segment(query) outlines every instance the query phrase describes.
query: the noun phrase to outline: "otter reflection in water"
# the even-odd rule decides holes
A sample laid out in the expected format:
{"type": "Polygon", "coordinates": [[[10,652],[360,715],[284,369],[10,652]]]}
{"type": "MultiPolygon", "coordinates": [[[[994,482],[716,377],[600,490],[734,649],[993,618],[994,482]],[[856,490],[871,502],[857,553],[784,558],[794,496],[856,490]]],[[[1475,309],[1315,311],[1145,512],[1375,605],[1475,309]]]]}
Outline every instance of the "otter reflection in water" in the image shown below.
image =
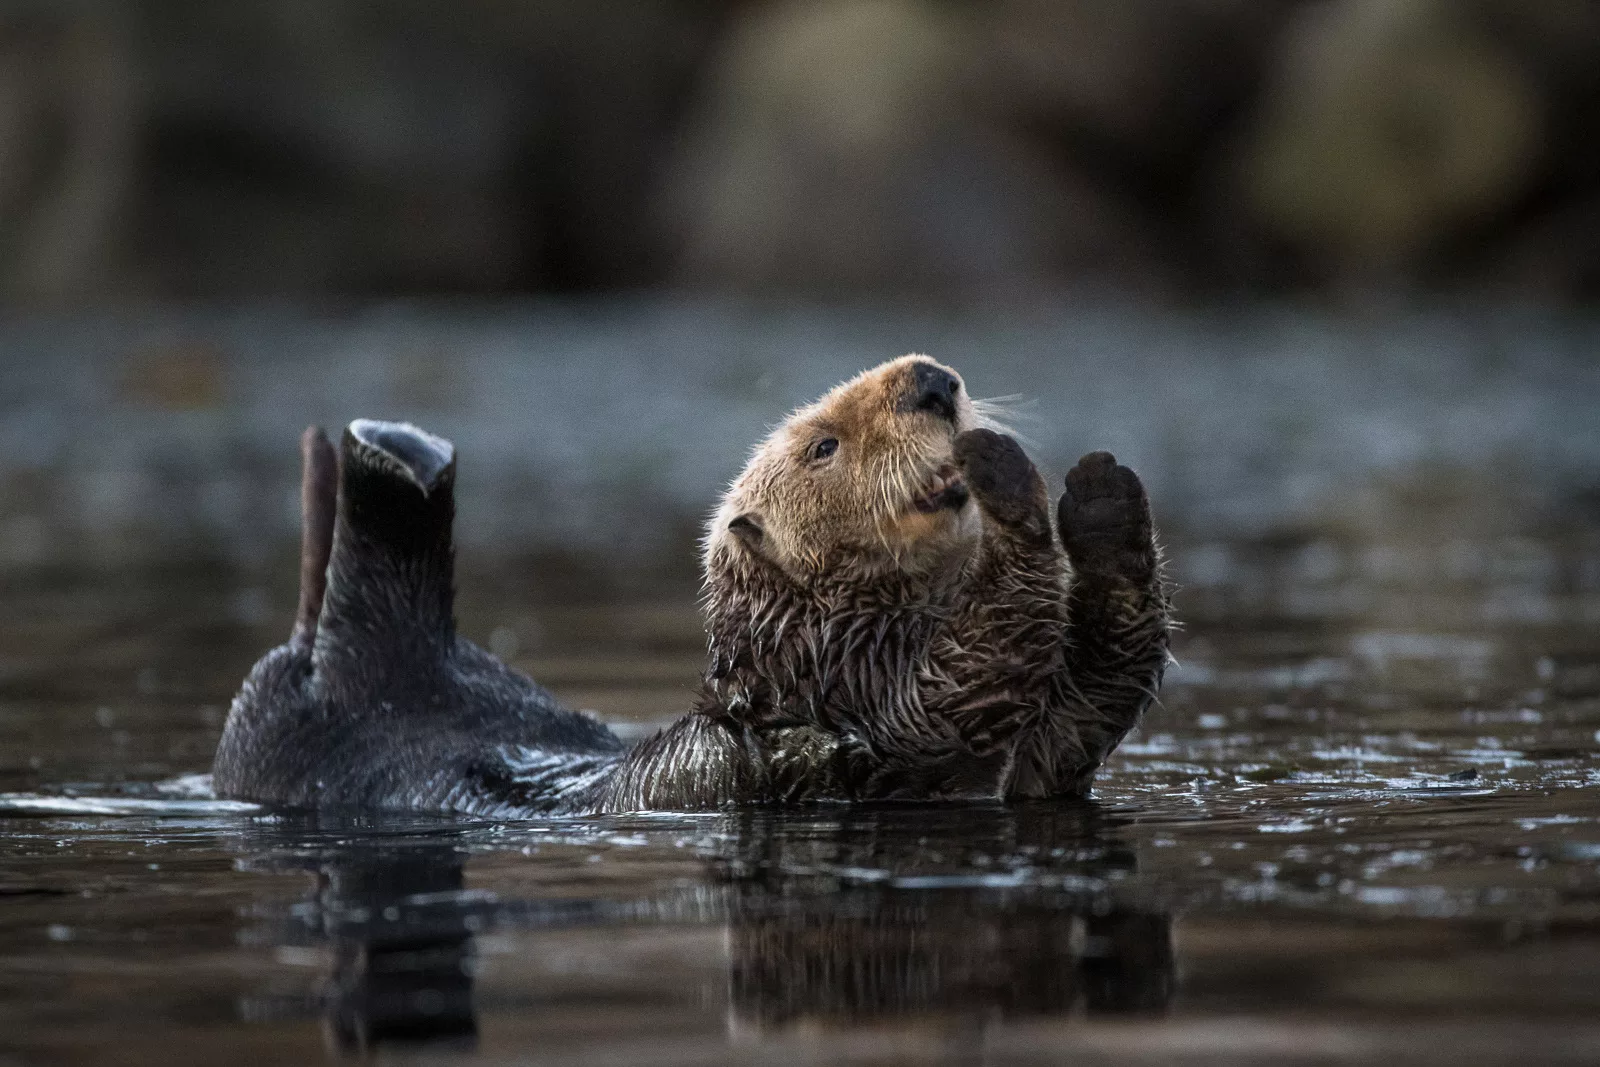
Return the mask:
{"type": "Polygon", "coordinates": [[[318,430],[306,434],[301,605],[291,640],[257,663],[234,702],[214,762],[219,795],[301,807],[453,811],[499,817],[845,800],[1007,799],[1085,795],[1097,769],[1152,701],[1167,660],[1168,608],[1148,502],[1137,476],[1105,452],[1085,456],[1069,473],[1054,516],[1046,484],[1016,441],[992,429],[957,373],[924,357],[904,357],[862,374],[790,416],[758,449],[709,524],[703,570],[710,653],[694,711],[630,750],[600,723],[562,707],[548,692],[456,634],[452,614],[453,446],[410,425],[358,420],[346,430],[338,458],[318,430]]]}
{"type": "MultiPolygon", "coordinates": [[[[343,1051],[363,1051],[388,1043],[438,1042],[471,1047],[478,1034],[473,1002],[473,939],[483,920],[471,896],[463,892],[464,853],[450,843],[357,842],[349,844],[269,852],[251,862],[255,868],[310,871],[316,878],[313,892],[286,930],[268,935],[297,947],[326,945],[331,950],[332,966],[315,1001],[332,1045],[343,1051]]],[[[267,1009],[273,1015],[284,1014],[282,1006],[267,1009]]]]}
{"type": "Polygon", "coordinates": [[[1080,1006],[1089,1012],[1159,1012],[1169,1003],[1174,979],[1170,916],[1120,903],[1111,885],[1134,874],[1135,857],[1088,805],[1042,804],[1014,809],[857,810],[822,830],[752,814],[718,865],[729,880],[729,1007],[732,1026],[762,1031],[808,1021],[839,1025],[926,1013],[984,1023],[997,1018],[1065,1014],[1080,1006]]]}
{"type": "MultiPolygon", "coordinates": [[[[465,853],[448,844],[345,841],[335,846],[271,851],[254,865],[313,869],[319,877],[311,898],[277,937],[299,945],[328,943],[333,961],[319,1006],[331,1035],[348,1051],[399,1041],[470,1039],[477,1027],[472,1003],[474,938],[479,930],[495,934],[500,947],[540,956],[550,942],[533,934],[560,929],[593,929],[594,968],[619,982],[607,957],[612,931],[640,924],[682,924],[688,917],[725,924],[726,1026],[735,1038],[817,1024],[833,1030],[929,1015],[977,1029],[999,1019],[1105,1012],[1158,1013],[1171,998],[1174,972],[1168,916],[1128,905],[1119,895],[1134,876],[1135,856],[1089,805],[1049,805],[1017,809],[856,809],[835,822],[751,812],[726,818],[701,883],[642,900],[622,897],[508,900],[462,891],[465,853]]],[[[610,1010],[625,1011],[631,989],[626,978],[603,993],[610,1010]]],[[[565,937],[559,967],[563,976],[586,966],[565,937]]],[[[660,991],[648,984],[638,992],[647,1006],[660,991]]],[[[683,1005],[710,1007],[690,988],[683,1005]]],[[[706,961],[690,958],[682,969],[691,974],[706,961]]]]}

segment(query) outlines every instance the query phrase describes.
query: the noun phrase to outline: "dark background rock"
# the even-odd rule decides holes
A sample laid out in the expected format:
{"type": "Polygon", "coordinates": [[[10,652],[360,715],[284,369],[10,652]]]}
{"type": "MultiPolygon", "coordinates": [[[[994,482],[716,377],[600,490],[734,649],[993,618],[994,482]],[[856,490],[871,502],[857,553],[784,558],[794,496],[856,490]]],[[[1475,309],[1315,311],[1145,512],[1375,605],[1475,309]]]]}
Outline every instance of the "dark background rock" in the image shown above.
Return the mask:
{"type": "Polygon", "coordinates": [[[79,306],[159,300],[364,299],[390,296],[618,292],[649,288],[994,301],[1093,287],[1162,298],[1312,291],[1486,292],[1574,301],[1594,294],[1600,246],[1582,224],[1600,193],[1600,148],[1591,132],[1600,96],[1600,15],[1583,0],[1004,0],[618,0],[513,2],[105,0],[61,6],[40,1],[0,11],[0,299],[79,306]]]}

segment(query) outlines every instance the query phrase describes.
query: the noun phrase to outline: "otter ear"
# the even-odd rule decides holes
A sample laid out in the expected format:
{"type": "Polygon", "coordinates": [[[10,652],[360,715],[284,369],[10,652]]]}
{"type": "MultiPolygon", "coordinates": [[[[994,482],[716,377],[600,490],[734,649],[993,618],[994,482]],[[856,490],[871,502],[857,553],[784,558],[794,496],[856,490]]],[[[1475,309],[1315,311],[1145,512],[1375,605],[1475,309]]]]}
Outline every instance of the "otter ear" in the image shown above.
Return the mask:
{"type": "Polygon", "coordinates": [[[759,515],[753,512],[746,512],[735,516],[728,523],[727,528],[729,532],[748,546],[753,548],[759,545],[764,537],[764,530],[759,515]]]}

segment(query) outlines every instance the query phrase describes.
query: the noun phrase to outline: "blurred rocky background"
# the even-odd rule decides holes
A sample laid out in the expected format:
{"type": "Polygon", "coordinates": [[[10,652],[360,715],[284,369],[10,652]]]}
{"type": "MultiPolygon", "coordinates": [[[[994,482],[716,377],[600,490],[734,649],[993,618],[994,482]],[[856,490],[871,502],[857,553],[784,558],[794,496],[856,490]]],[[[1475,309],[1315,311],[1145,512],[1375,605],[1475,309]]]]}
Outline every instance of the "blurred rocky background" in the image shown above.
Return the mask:
{"type": "Polygon", "coordinates": [[[1515,578],[1547,591],[1600,583],[1600,324],[1590,310],[1600,285],[1600,4],[1581,0],[395,0],[9,0],[0,19],[0,576],[211,562],[281,576],[272,604],[292,604],[298,429],[364,415],[411,418],[459,442],[463,567],[532,559],[540,591],[665,574],[690,587],[698,522],[766,425],[861,367],[916,349],[953,362],[979,395],[1021,394],[1016,426],[1053,477],[1088,449],[1109,446],[1146,476],[1191,605],[1208,589],[1247,590],[1236,560],[1258,549],[1334,588],[1354,573],[1432,581],[1515,578]]]}
{"type": "Polygon", "coordinates": [[[1236,294],[1474,291],[1545,300],[1584,300],[1600,282],[1600,7],[1587,0],[464,0],[449,5],[417,0],[77,0],[11,0],[0,9],[0,296],[33,304],[619,291],[649,287],[825,296],[1030,300],[1071,287],[1187,299],[1236,294]]]}

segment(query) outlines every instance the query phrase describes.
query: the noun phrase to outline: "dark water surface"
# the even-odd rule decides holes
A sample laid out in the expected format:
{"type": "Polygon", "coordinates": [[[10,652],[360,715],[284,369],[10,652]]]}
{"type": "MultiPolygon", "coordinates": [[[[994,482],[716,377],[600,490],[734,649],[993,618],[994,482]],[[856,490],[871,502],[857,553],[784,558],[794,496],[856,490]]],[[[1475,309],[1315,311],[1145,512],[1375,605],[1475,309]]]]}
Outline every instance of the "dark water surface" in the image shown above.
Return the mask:
{"type": "MultiPolygon", "coordinates": [[[[1383,539],[1314,535],[1247,544],[1187,542],[1175,549],[1186,628],[1161,706],[1115,758],[1090,802],[1016,807],[838,809],[496,824],[423,819],[315,820],[196,799],[231,691],[254,656],[285,633],[292,593],[283,574],[264,579],[231,571],[11,579],[0,607],[0,1051],[1,1063],[304,1062],[368,1051],[387,1059],[601,1063],[1600,1062],[1600,553],[1593,522],[1568,523],[1503,533],[1437,520],[1383,539]]],[[[683,589],[583,604],[538,597],[538,574],[467,574],[461,625],[580,705],[632,725],[658,721],[686,707],[702,649],[692,595],[683,589]]]]}

